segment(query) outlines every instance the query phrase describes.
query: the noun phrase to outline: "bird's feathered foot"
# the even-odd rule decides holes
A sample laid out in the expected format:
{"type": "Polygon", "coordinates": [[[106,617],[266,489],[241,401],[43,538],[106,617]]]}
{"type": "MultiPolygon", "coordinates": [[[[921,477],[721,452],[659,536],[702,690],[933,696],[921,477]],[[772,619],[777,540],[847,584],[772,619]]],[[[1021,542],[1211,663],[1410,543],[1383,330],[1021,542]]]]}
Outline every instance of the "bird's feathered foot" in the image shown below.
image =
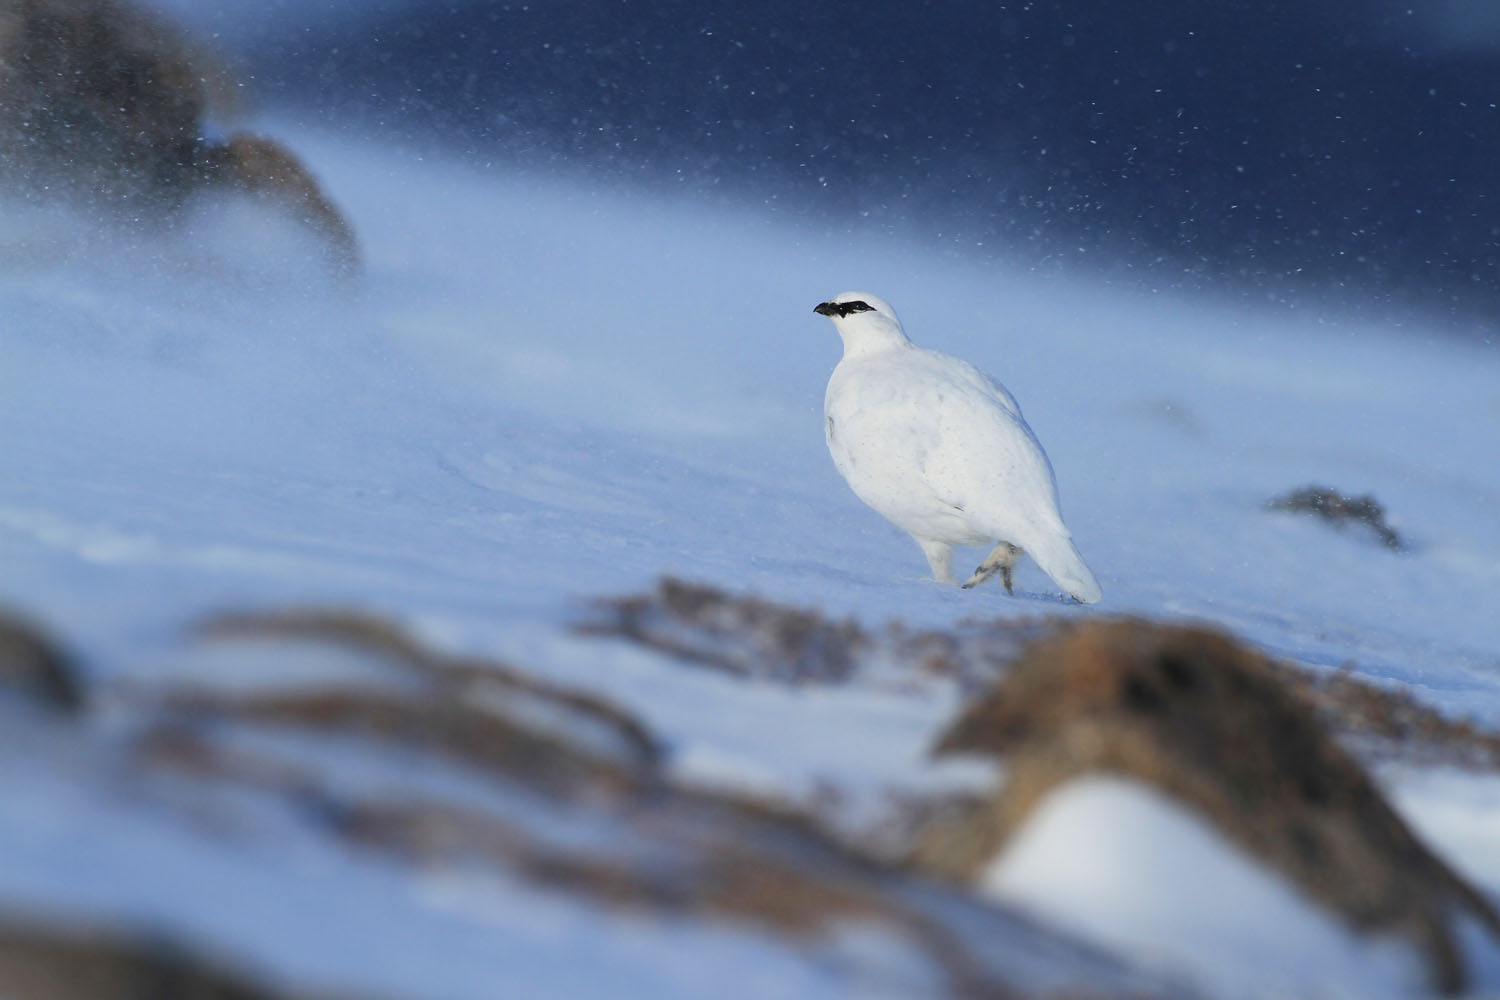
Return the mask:
{"type": "Polygon", "coordinates": [[[1001,540],[965,583],[960,586],[965,589],[971,589],[997,573],[1001,574],[1001,579],[1008,595],[1013,595],[1013,567],[1021,555],[1023,550],[1007,542],[1001,540]]]}
{"type": "Polygon", "coordinates": [[[953,584],[957,583],[952,571],[952,547],[946,543],[916,538],[928,561],[935,581],[942,583],[953,584]]]}

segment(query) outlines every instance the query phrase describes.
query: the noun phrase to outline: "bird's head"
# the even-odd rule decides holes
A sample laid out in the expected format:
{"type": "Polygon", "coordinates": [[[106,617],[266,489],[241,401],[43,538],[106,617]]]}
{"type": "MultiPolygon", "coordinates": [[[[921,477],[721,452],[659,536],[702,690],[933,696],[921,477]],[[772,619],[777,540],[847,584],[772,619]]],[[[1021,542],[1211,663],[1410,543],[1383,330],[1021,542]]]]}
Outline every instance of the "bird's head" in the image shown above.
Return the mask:
{"type": "Polygon", "coordinates": [[[845,292],[816,306],[813,311],[830,319],[843,340],[846,354],[909,343],[898,317],[890,305],[881,298],[863,292],[845,292]]]}

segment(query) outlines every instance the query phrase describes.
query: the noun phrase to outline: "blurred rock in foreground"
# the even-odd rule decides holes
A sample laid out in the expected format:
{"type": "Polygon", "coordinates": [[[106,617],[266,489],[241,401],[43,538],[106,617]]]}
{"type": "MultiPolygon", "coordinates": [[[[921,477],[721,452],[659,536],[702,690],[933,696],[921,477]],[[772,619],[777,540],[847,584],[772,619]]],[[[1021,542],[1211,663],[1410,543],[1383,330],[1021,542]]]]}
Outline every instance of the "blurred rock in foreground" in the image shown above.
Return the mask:
{"type": "Polygon", "coordinates": [[[1132,778],[1166,794],[1363,934],[1393,933],[1409,941],[1423,958],[1434,987],[1450,994],[1464,989],[1469,977],[1458,943],[1457,922],[1469,917],[1500,937],[1500,918],[1487,900],[1421,843],[1385,799],[1363,768],[1326,733],[1311,705],[1293,693],[1282,668],[1227,636],[1210,629],[1117,621],[1090,624],[1032,647],[988,695],[974,701],[940,739],[938,753],[998,754],[1006,763],[1005,783],[985,802],[932,823],[914,852],[918,868],[960,880],[972,878],[996,855],[1049,794],[1074,778],[1098,773],[1132,778]]]}
{"type": "MultiPolygon", "coordinates": [[[[651,965],[632,964],[622,988],[702,975],[701,959],[677,941],[713,939],[813,971],[833,987],[869,995],[989,998],[1201,996],[1176,965],[976,890],[975,880],[1049,795],[1076,777],[1121,776],[1148,785],[1299,892],[1297,912],[1323,912],[1360,935],[1398,939],[1437,988],[1454,993],[1474,979],[1457,927],[1500,928],[1490,904],[1414,837],[1352,754],[1498,765],[1496,739],[1346,676],[1317,681],[1213,631],[1130,621],[1000,621],[924,631],[870,630],[807,611],[677,580],[645,595],[602,603],[586,633],[658,659],[657,672],[713,670],[690,683],[720,688],[726,727],[757,711],[754,687],[825,701],[905,700],[931,706],[934,729],[964,692],[976,691],[940,740],[940,752],[998,756],[1004,784],[950,784],[923,768],[869,827],[838,815],[841,788],[806,802],[770,787],[696,783],[645,713],[651,699],[623,701],[514,662],[449,649],[393,618],[318,608],[228,615],[203,623],[176,651],[177,661],[93,687],[51,680],[52,644],[30,631],[0,653],[0,680],[26,698],[0,697],[0,871],[20,872],[36,856],[51,863],[24,894],[0,893],[0,995],[21,1000],[105,996],[281,996],[313,984],[288,973],[325,945],[322,925],[252,941],[267,924],[196,932],[203,899],[173,871],[252,871],[227,881],[275,925],[298,905],[254,887],[289,863],[358,878],[319,883],[320,920],[359,922],[372,898],[405,914],[385,930],[400,937],[424,924],[423,892],[449,877],[494,921],[462,922],[486,955],[536,947],[522,932],[539,901],[586,922],[536,959],[538,972],[589,960],[588,942],[608,928],[653,941],[651,965]],[[57,686],[64,705],[100,706],[60,727],[34,709],[57,686]],[[228,972],[253,958],[276,994],[228,972]],[[151,847],[166,838],[174,844],[168,863],[151,847]]],[[[372,984],[368,974],[334,962],[331,983],[372,984]]],[[[1187,860],[1169,878],[1192,881],[1199,871],[1187,860]]],[[[594,645],[566,640],[586,664],[594,645]]],[[[481,958],[466,983],[491,973],[481,958]]]]}

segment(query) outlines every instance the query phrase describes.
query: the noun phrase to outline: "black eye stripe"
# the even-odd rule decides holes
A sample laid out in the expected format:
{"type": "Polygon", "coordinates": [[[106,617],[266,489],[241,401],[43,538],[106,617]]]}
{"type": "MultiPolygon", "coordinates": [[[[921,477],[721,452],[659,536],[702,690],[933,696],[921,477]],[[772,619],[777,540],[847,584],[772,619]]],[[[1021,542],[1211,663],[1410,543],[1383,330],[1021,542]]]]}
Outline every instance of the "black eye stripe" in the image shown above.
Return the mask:
{"type": "Polygon", "coordinates": [[[813,309],[818,314],[830,317],[844,318],[850,315],[868,311],[875,311],[874,307],[862,300],[851,300],[846,302],[840,302],[830,301],[821,303],[813,309]]]}

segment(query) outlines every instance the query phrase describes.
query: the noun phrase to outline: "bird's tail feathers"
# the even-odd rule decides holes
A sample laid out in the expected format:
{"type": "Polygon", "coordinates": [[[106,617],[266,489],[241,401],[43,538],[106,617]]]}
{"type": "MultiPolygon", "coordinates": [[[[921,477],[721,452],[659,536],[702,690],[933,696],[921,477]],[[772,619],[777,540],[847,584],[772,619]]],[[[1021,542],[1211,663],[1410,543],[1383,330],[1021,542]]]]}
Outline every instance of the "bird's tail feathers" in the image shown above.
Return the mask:
{"type": "Polygon", "coordinates": [[[1052,534],[1043,542],[1026,548],[1027,552],[1042,570],[1068,594],[1080,603],[1089,604],[1097,602],[1102,596],[1102,590],[1067,533],[1065,531],[1052,534]]]}

